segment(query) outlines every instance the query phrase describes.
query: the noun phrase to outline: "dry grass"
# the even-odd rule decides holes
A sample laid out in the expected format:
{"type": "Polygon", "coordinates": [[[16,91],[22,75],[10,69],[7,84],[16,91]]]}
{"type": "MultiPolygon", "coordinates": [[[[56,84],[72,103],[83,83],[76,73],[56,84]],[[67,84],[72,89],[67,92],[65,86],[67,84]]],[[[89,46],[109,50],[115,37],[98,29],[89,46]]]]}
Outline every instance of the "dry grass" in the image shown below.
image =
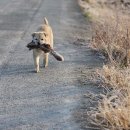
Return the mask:
{"type": "Polygon", "coordinates": [[[82,8],[84,12],[88,12],[91,13],[92,17],[93,15],[93,20],[96,21],[100,22],[105,20],[106,19],[108,20],[114,17],[115,16],[115,12],[118,12],[119,15],[121,15],[121,17],[128,18],[127,16],[129,16],[130,10],[130,1],[128,0],[78,0],[79,4],[82,8]]]}
{"type": "Polygon", "coordinates": [[[98,51],[108,58],[109,62],[115,64],[119,63],[118,64],[123,67],[123,66],[127,66],[129,65],[130,57],[130,23],[129,25],[130,17],[126,14],[122,14],[122,11],[120,11],[117,9],[114,10],[107,7],[106,3],[105,5],[106,0],[93,0],[89,2],[89,3],[82,0],[79,0],[80,7],[81,6],[84,10],[84,15],[89,19],[92,21],[92,32],[93,32],[92,36],[92,40],[91,45],[92,49],[98,51]]]}
{"type": "MultiPolygon", "coordinates": [[[[92,126],[98,128],[102,130],[130,130],[130,73],[129,68],[121,69],[120,67],[114,66],[110,64],[111,65],[104,65],[102,70],[97,70],[97,74],[98,80],[103,88],[104,89],[103,94],[100,94],[100,98],[99,99],[99,95],[94,97],[95,98],[97,98],[96,103],[99,104],[95,107],[91,108],[91,110],[87,113],[89,118],[88,117],[88,121],[91,125],[92,126]]],[[[90,101],[93,102],[93,99],[90,101]]]]}
{"type": "Polygon", "coordinates": [[[128,26],[126,27],[127,24],[125,20],[123,21],[125,22],[119,22],[119,20],[118,18],[110,22],[98,23],[94,23],[93,28],[93,33],[91,45],[92,49],[96,50],[100,52],[107,58],[108,58],[111,63],[118,63],[122,66],[128,66],[130,57],[130,31],[129,33],[130,27],[128,26]]]}
{"type": "Polygon", "coordinates": [[[112,0],[115,2],[113,2],[106,0],[92,0],[88,2],[85,3],[85,1],[79,0],[80,5],[83,8],[84,12],[89,12],[93,18],[92,19],[93,24],[92,31],[93,31],[92,38],[91,46],[93,50],[100,52],[103,55],[108,59],[108,65],[103,65],[103,66],[102,70],[98,70],[97,73],[98,80],[103,88],[105,88],[105,93],[99,96],[101,97],[97,99],[98,104],[97,107],[93,107],[88,113],[89,120],[88,121],[94,126],[102,130],[130,130],[130,72],[129,68],[130,64],[130,25],[129,23],[130,19],[129,15],[127,15],[130,10],[126,10],[130,4],[130,2],[126,2],[123,0],[124,1],[112,0]]]}
{"type": "Polygon", "coordinates": [[[88,112],[89,117],[89,122],[97,128],[100,128],[102,130],[130,130],[130,90],[114,89],[116,90],[110,91],[104,95],[101,95],[102,99],[99,102],[97,108],[93,108],[92,110],[88,112]]]}
{"type": "Polygon", "coordinates": [[[84,14],[87,13],[91,14],[93,22],[94,21],[99,21],[97,22],[102,21],[104,21],[104,17],[105,15],[108,19],[108,17],[113,17],[114,14],[113,14],[112,10],[108,10],[108,8],[106,8],[106,6],[102,3],[104,2],[99,2],[102,0],[89,0],[89,2],[87,2],[84,0],[78,0],[80,6],[83,11],[84,14]]]}
{"type": "Polygon", "coordinates": [[[129,69],[125,69],[123,70],[117,67],[111,65],[107,66],[109,65],[104,65],[102,70],[97,70],[97,74],[100,81],[103,85],[108,87],[108,86],[112,88],[123,89],[125,88],[126,89],[130,87],[130,82],[129,84],[130,78],[129,69]]]}

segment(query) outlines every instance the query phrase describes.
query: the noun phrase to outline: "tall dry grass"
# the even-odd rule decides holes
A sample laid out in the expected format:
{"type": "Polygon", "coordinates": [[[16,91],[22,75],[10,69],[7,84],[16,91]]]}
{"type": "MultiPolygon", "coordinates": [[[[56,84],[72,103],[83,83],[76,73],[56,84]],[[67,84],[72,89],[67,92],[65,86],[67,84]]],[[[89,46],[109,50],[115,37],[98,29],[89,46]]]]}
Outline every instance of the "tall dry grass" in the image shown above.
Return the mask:
{"type": "Polygon", "coordinates": [[[102,23],[94,23],[92,30],[93,30],[91,46],[94,50],[98,51],[104,55],[109,61],[110,62],[116,65],[117,63],[121,65],[122,66],[127,66],[129,65],[130,55],[130,28],[128,25],[126,28],[126,23],[125,21],[121,23],[120,24],[119,19],[114,20],[116,21],[107,22],[109,21],[102,23]]]}
{"type": "MultiPolygon", "coordinates": [[[[88,117],[88,122],[93,126],[100,129],[101,130],[130,130],[130,72],[129,68],[127,68],[123,69],[118,66],[114,66],[111,64],[107,65],[103,65],[103,67],[101,70],[97,70],[97,75],[96,77],[100,83],[104,90],[103,93],[97,96],[95,96],[95,98],[98,97],[97,99],[97,103],[98,105],[94,107],[87,113],[89,118],[88,117]],[[100,99],[99,97],[100,95],[100,99]]],[[[93,99],[90,101],[93,102],[93,99]]]]}
{"type": "Polygon", "coordinates": [[[99,26],[99,25],[92,31],[94,31],[92,39],[92,49],[98,51],[104,55],[108,61],[108,65],[103,65],[102,69],[97,71],[98,79],[104,88],[110,88],[108,92],[102,95],[102,100],[98,101],[98,105],[96,109],[91,110],[88,114],[90,118],[90,122],[97,127],[104,130],[130,130],[130,76],[129,61],[130,57],[129,53],[130,51],[129,44],[130,40],[129,39],[130,35],[129,32],[129,28],[126,29],[117,22],[114,27],[111,23],[104,24],[99,26]]]}
{"type": "MultiPolygon", "coordinates": [[[[105,4],[100,0],[96,1],[96,0],[91,1],[93,2],[87,2],[86,6],[87,8],[85,11],[89,12],[94,17],[92,23],[93,23],[92,32],[93,30],[92,37],[91,46],[93,50],[100,52],[108,60],[108,64],[107,65],[103,65],[102,69],[97,71],[97,76],[98,80],[105,90],[105,93],[100,95],[100,98],[97,99],[97,103],[98,103],[97,107],[93,107],[88,113],[88,121],[94,126],[102,130],[130,130],[130,70],[129,66],[130,62],[130,25],[129,20],[130,22],[130,18],[128,15],[121,13],[124,12],[113,8],[110,8],[112,9],[107,8],[105,4]]],[[[85,5],[83,2],[83,6],[85,9],[85,5]]],[[[120,9],[123,7],[119,8],[120,9]]]]}
{"type": "Polygon", "coordinates": [[[105,94],[102,94],[101,96],[102,98],[99,102],[98,100],[98,105],[96,108],[90,109],[92,110],[88,112],[89,120],[88,120],[91,124],[92,125],[102,130],[130,130],[130,88],[128,91],[120,89],[115,89],[111,91],[110,91],[105,94]]]}
{"type": "Polygon", "coordinates": [[[130,75],[129,62],[130,56],[129,54],[130,50],[129,45],[130,47],[129,41],[130,43],[129,36],[130,38],[129,28],[124,28],[124,25],[119,24],[117,21],[115,25],[115,23],[109,23],[97,24],[97,26],[92,30],[94,31],[92,39],[92,49],[98,51],[104,55],[108,61],[108,65],[103,65],[103,66],[102,70],[97,70],[98,79],[104,88],[110,91],[102,95],[102,99],[98,101],[98,105],[97,108],[95,108],[88,112],[88,114],[90,118],[90,123],[103,130],[130,130],[130,75]]]}
{"type": "Polygon", "coordinates": [[[129,71],[130,71],[128,68],[124,69],[122,69],[118,67],[116,67],[112,65],[103,65],[103,66],[102,70],[97,70],[98,80],[100,80],[100,83],[104,86],[116,89],[126,89],[130,87],[130,75],[129,71]]]}

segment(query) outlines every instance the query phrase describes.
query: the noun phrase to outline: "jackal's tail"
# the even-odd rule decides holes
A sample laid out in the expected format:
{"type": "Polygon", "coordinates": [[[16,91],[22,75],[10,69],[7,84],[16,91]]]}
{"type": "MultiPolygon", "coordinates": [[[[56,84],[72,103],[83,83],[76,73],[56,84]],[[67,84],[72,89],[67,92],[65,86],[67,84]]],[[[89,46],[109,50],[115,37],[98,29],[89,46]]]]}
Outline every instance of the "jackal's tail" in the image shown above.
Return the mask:
{"type": "Polygon", "coordinates": [[[49,25],[47,18],[45,16],[44,20],[44,24],[49,25]]]}

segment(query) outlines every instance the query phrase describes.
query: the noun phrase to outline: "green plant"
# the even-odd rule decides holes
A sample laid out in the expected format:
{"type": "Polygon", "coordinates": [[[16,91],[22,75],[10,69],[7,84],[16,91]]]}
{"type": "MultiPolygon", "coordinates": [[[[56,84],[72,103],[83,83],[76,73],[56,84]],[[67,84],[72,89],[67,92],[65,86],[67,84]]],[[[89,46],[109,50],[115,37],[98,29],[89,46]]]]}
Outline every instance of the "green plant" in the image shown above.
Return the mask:
{"type": "Polygon", "coordinates": [[[89,12],[85,12],[84,15],[87,19],[92,20],[92,14],[89,12]]]}

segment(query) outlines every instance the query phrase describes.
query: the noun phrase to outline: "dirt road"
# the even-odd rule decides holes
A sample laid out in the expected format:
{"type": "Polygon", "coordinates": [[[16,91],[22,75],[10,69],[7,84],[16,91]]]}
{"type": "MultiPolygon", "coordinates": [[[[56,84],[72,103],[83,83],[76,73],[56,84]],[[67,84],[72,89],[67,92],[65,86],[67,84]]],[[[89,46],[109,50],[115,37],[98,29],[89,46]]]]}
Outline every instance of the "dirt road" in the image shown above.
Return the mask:
{"type": "MultiPolygon", "coordinates": [[[[97,92],[97,88],[91,85],[89,81],[89,76],[93,70],[101,65],[101,61],[95,56],[92,53],[88,47],[87,42],[89,38],[90,34],[90,27],[89,23],[87,24],[79,9],[78,5],[75,0],[1,0],[0,3],[0,130],[84,130],[82,129],[90,130],[90,129],[85,128],[85,121],[82,120],[82,116],[78,113],[82,111],[84,112],[85,106],[88,102],[84,97],[84,96],[88,91],[97,92]],[[44,17],[47,17],[53,29],[55,42],[54,48],[64,56],[65,60],[64,62],[59,62],[55,60],[52,56],[50,56],[49,67],[45,69],[43,67],[39,74],[34,73],[34,69],[32,57],[32,52],[26,48],[26,44],[30,42],[31,38],[31,33],[35,31],[42,22],[44,17]],[[78,42],[77,39],[81,39],[78,42]]],[[[42,60],[41,62],[41,68],[42,66],[42,60]]]]}

